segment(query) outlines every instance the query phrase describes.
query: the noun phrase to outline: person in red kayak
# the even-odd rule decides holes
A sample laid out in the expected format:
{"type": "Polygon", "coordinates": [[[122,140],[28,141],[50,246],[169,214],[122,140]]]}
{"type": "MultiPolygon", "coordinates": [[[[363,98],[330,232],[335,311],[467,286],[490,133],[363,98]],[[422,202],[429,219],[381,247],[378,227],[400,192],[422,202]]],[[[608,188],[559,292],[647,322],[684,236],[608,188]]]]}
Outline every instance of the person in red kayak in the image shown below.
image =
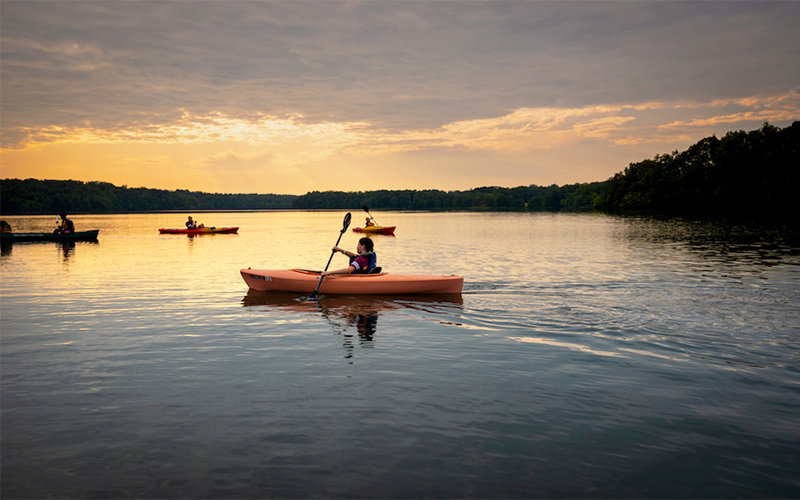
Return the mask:
{"type": "Polygon", "coordinates": [[[204,224],[199,224],[198,226],[197,222],[193,221],[193,220],[192,216],[188,216],[188,221],[187,219],[186,225],[187,229],[192,229],[205,228],[204,224]]]}
{"type": "Polygon", "coordinates": [[[321,275],[326,276],[332,274],[368,274],[375,267],[377,262],[373,241],[368,237],[362,237],[357,244],[356,253],[350,252],[335,245],[332,250],[334,252],[340,252],[350,258],[350,265],[345,268],[329,271],[324,271],[321,275]]]}
{"type": "Polygon", "coordinates": [[[365,227],[370,227],[375,226],[374,222],[372,221],[370,217],[367,217],[366,220],[365,227]]]}

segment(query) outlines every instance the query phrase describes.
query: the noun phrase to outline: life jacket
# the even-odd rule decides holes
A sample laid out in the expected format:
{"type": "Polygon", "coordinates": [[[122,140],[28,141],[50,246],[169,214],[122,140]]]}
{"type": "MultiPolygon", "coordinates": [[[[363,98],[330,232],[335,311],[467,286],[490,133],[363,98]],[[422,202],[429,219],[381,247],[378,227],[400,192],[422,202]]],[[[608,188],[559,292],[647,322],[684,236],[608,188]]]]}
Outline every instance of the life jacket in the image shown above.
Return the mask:
{"type": "Polygon", "coordinates": [[[366,256],[368,259],[367,269],[360,269],[352,272],[351,274],[368,274],[376,267],[377,261],[377,256],[375,252],[368,252],[368,253],[356,255],[350,258],[350,264],[352,264],[355,259],[360,256],[366,256]]]}

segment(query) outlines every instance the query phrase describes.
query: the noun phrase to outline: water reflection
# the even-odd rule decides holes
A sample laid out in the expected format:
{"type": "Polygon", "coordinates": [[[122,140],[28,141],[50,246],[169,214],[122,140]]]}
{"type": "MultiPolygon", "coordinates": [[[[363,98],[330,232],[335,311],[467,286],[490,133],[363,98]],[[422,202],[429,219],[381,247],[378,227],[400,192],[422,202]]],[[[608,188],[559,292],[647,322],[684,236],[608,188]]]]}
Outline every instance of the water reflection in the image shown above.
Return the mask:
{"type": "Polygon", "coordinates": [[[319,295],[316,300],[308,300],[308,295],[289,292],[273,291],[259,291],[250,289],[242,300],[243,307],[264,306],[298,312],[306,312],[317,310],[319,306],[328,311],[354,311],[365,308],[373,309],[379,312],[404,309],[413,309],[439,305],[448,306],[454,306],[460,309],[463,305],[462,294],[397,295],[319,295]]]}
{"type": "Polygon", "coordinates": [[[74,250],[76,246],[75,242],[65,242],[61,243],[63,254],[64,259],[67,260],[70,256],[70,255],[74,250]]]}
{"type": "MultiPolygon", "coordinates": [[[[0,266],[3,441],[2,450],[3,498],[135,496],[152,498],[385,497],[453,496],[458,497],[796,497],[800,395],[797,388],[800,258],[780,249],[781,264],[768,266],[750,258],[739,235],[717,259],[708,257],[726,245],[715,226],[589,214],[399,213],[393,216],[402,232],[375,242],[384,266],[392,272],[453,273],[466,276],[464,297],[324,297],[314,302],[294,293],[248,292],[238,270],[253,264],[274,269],[325,265],[343,219],[339,212],[236,213],[237,223],[248,229],[239,237],[189,238],[190,243],[157,235],[155,228],[171,225],[174,214],[87,216],[80,226],[101,228],[102,247],[78,243],[69,253],[69,272],[62,272],[63,247],[49,243],[18,244],[0,266]],[[397,478],[384,485],[363,478],[397,478]],[[346,468],[331,453],[349,458],[346,468]]],[[[51,216],[11,223],[22,232],[43,230],[51,216]]],[[[347,233],[340,243],[351,249],[359,237],[347,233]]]]}
{"type": "MultiPolygon", "coordinates": [[[[45,245],[54,245],[65,260],[74,254],[77,243],[76,241],[67,241],[61,242],[55,241],[45,241],[39,242],[35,241],[29,242],[16,242],[4,241],[0,246],[0,255],[3,257],[8,257],[12,256],[14,246],[32,245],[36,246],[45,245]]],[[[96,240],[92,241],[81,241],[80,244],[99,245],[99,241],[96,240]]]]}
{"type": "Polygon", "coordinates": [[[752,264],[767,266],[784,264],[786,259],[800,255],[800,229],[783,225],[759,224],[734,224],[715,221],[706,221],[674,218],[662,219],[651,217],[625,217],[624,236],[638,243],[651,243],[671,245],[687,249],[704,258],[712,258],[723,262],[740,261],[745,258],[752,264]]]}
{"type": "Polygon", "coordinates": [[[334,332],[342,336],[343,346],[347,351],[346,358],[352,357],[353,347],[374,348],[374,338],[378,329],[379,316],[406,311],[420,311],[437,315],[450,315],[463,309],[463,300],[461,294],[364,296],[334,295],[320,295],[316,300],[309,300],[307,295],[286,292],[249,290],[242,302],[244,307],[262,308],[266,311],[275,310],[300,314],[309,314],[325,318],[334,332]]]}

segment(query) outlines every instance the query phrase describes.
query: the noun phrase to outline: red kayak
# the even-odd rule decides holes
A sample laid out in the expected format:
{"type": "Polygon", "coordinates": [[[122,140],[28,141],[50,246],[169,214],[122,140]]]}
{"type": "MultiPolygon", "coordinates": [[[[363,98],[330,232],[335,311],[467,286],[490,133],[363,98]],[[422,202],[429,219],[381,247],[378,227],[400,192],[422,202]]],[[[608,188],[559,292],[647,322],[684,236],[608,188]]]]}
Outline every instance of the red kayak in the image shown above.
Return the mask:
{"type": "Polygon", "coordinates": [[[239,227],[203,227],[205,228],[187,229],[168,229],[162,228],[158,230],[162,234],[188,234],[192,235],[209,234],[214,234],[237,233],[239,227]]]}
{"type": "Polygon", "coordinates": [[[393,235],[395,230],[396,226],[370,226],[366,227],[357,227],[353,228],[353,232],[360,232],[368,234],[376,234],[393,235]]]}

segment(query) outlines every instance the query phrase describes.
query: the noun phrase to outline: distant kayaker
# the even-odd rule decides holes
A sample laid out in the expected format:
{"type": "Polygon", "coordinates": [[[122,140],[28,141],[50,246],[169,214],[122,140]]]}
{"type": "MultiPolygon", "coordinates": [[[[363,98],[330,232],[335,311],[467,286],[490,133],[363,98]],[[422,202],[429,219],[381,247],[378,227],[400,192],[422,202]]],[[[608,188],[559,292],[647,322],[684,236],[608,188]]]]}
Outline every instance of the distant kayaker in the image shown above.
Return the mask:
{"type": "Polygon", "coordinates": [[[332,250],[334,252],[340,252],[351,259],[348,267],[336,270],[322,272],[322,275],[326,276],[332,274],[368,273],[376,264],[376,257],[374,251],[374,245],[372,240],[368,237],[362,237],[359,241],[355,253],[347,251],[335,245],[332,250]]]}
{"type": "Polygon", "coordinates": [[[367,217],[366,220],[365,227],[370,227],[375,226],[374,222],[372,221],[370,217],[367,217]]]}
{"type": "Polygon", "coordinates": [[[53,233],[71,233],[75,232],[75,228],[73,222],[67,218],[67,213],[62,211],[59,215],[61,220],[56,229],[53,233]]]}
{"type": "Polygon", "coordinates": [[[187,229],[191,229],[204,228],[204,224],[199,224],[199,225],[194,221],[193,220],[192,216],[188,216],[188,221],[187,219],[186,225],[187,229]]]}

